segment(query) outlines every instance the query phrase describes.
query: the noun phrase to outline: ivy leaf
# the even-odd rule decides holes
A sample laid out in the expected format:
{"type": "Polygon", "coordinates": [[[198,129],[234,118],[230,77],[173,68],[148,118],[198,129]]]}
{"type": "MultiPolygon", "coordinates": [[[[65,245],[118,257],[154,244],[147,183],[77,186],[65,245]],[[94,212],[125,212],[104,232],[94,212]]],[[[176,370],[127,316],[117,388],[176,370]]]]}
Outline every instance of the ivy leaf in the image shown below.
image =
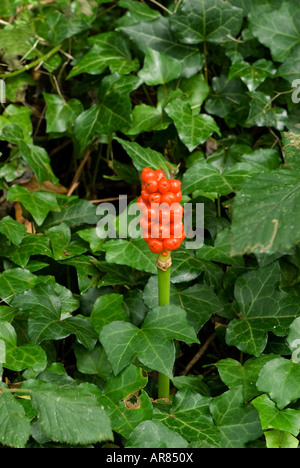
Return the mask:
{"type": "Polygon", "coordinates": [[[0,441],[2,445],[17,448],[24,448],[31,434],[30,425],[30,419],[26,416],[24,408],[10,392],[5,393],[6,386],[2,382],[1,387],[4,391],[0,393],[0,441]]]}
{"type": "Polygon", "coordinates": [[[299,440],[291,434],[287,432],[283,431],[274,430],[265,432],[266,444],[267,448],[298,448],[299,444],[299,440]]]}
{"type": "Polygon", "coordinates": [[[149,49],[148,48],[145,56],[143,68],[139,71],[138,75],[142,78],[145,83],[150,86],[153,86],[161,84],[165,84],[179,77],[181,72],[181,64],[172,58],[155,50],[149,49]]]}
{"type": "Polygon", "coordinates": [[[124,39],[119,33],[110,31],[112,32],[103,33],[93,36],[88,39],[88,43],[93,47],[81,58],[73,63],[73,68],[69,74],[68,78],[74,77],[83,73],[88,73],[92,75],[102,74],[108,66],[112,73],[117,72],[121,74],[126,74],[133,71],[137,71],[139,67],[139,63],[137,59],[132,59],[130,51],[126,41],[124,39]]]}
{"type": "Polygon", "coordinates": [[[291,52],[294,46],[300,43],[300,37],[298,20],[297,20],[299,12],[299,3],[294,0],[287,2],[283,2],[280,8],[274,11],[262,13],[260,10],[252,9],[249,17],[251,30],[254,36],[258,38],[259,41],[271,50],[272,56],[274,61],[283,61],[291,52]]]}
{"type": "Polygon", "coordinates": [[[245,448],[246,443],[256,439],[262,435],[262,431],[257,409],[253,407],[243,405],[243,396],[241,387],[234,388],[213,399],[210,406],[210,410],[216,425],[219,429],[221,434],[221,443],[223,448],[245,448]]]}
{"type": "Polygon", "coordinates": [[[142,369],[130,364],[126,369],[125,369],[117,376],[111,376],[108,380],[103,391],[103,395],[98,399],[103,405],[111,421],[112,429],[124,437],[128,438],[137,425],[146,420],[151,420],[153,411],[151,399],[144,390],[140,391],[147,384],[148,378],[143,375],[142,369]]]}
{"type": "Polygon", "coordinates": [[[279,290],[278,286],[281,279],[279,263],[275,262],[267,266],[258,270],[251,271],[239,277],[236,282],[235,287],[235,297],[238,304],[242,319],[235,319],[231,321],[227,329],[226,340],[228,344],[236,345],[239,349],[259,357],[265,347],[267,342],[267,332],[270,331],[279,336],[284,336],[287,332],[291,323],[300,312],[300,307],[298,298],[288,295],[284,292],[279,290]]]}
{"type": "Polygon", "coordinates": [[[47,359],[45,351],[37,345],[29,343],[18,346],[17,341],[17,335],[13,326],[7,322],[1,322],[0,341],[5,343],[5,357],[4,362],[0,363],[5,367],[13,371],[19,372],[26,369],[31,369],[36,372],[40,372],[45,369],[47,363],[47,359]]]}
{"type": "MultiPolygon", "coordinates": [[[[244,104],[245,98],[248,105],[248,99],[245,95],[246,87],[241,81],[230,79],[226,75],[222,75],[219,77],[213,77],[212,82],[212,91],[205,104],[205,109],[207,113],[215,115],[222,118],[226,118],[233,110],[240,109],[244,104]]],[[[249,110],[248,108],[246,118],[247,118],[249,110]]]]}
{"type": "Polygon", "coordinates": [[[123,26],[118,29],[131,39],[140,50],[146,54],[148,48],[152,49],[169,56],[177,61],[181,62],[181,76],[188,78],[198,72],[203,67],[203,58],[197,47],[183,44],[177,41],[171,29],[169,19],[161,16],[160,17],[151,21],[140,21],[135,24],[127,26],[123,26]]]}
{"type": "Polygon", "coordinates": [[[59,212],[61,211],[56,198],[55,194],[48,191],[38,191],[31,193],[25,188],[21,186],[17,185],[12,185],[7,194],[7,199],[10,201],[16,201],[20,202],[31,215],[39,226],[43,223],[50,211],[59,212]]]}
{"type": "Polygon", "coordinates": [[[300,67],[300,45],[297,45],[293,50],[291,54],[285,59],[278,69],[277,73],[277,77],[278,76],[282,77],[290,83],[293,84],[294,80],[295,80],[299,79],[300,67]]]}
{"type": "Polygon", "coordinates": [[[83,106],[81,102],[77,99],[73,98],[67,101],[63,100],[59,95],[44,93],[43,94],[47,107],[46,114],[47,130],[46,128],[47,133],[62,133],[67,131],[69,127],[73,125],[77,116],[83,112],[83,106]]]}
{"type": "Polygon", "coordinates": [[[275,403],[265,394],[254,399],[251,403],[254,407],[258,410],[263,430],[268,430],[271,428],[281,431],[289,432],[290,433],[297,437],[299,433],[300,427],[300,415],[299,411],[289,408],[281,411],[277,409],[275,403]]]}
{"type": "Polygon", "coordinates": [[[113,436],[109,419],[99,400],[101,393],[97,386],[87,383],[83,383],[77,386],[67,387],[61,387],[50,384],[43,384],[34,389],[31,394],[31,398],[32,404],[36,411],[39,423],[46,434],[50,439],[64,443],[86,445],[84,444],[95,443],[105,440],[113,440],[113,436]]]}
{"type": "Polygon", "coordinates": [[[170,429],[176,432],[189,442],[198,440],[205,441],[215,447],[220,447],[220,434],[218,429],[214,424],[211,417],[209,409],[211,398],[203,396],[198,393],[192,392],[188,390],[179,390],[176,394],[172,405],[168,412],[156,410],[154,410],[154,420],[158,420],[162,422],[170,429]]]}
{"type": "Polygon", "coordinates": [[[6,301],[4,302],[10,303],[9,298],[14,296],[17,294],[21,294],[25,291],[31,288],[35,287],[39,279],[29,271],[25,269],[21,268],[13,268],[6,270],[0,274],[0,297],[6,301]]]}
{"type": "Polygon", "coordinates": [[[95,104],[80,114],[75,121],[74,129],[74,133],[81,147],[86,148],[92,142],[94,138],[103,134],[111,134],[118,130],[126,130],[130,125],[132,118],[131,113],[132,105],[128,94],[118,88],[117,83],[110,75],[102,80],[99,90],[99,104],[95,104]]]}
{"type": "Polygon", "coordinates": [[[299,387],[296,383],[299,381],[300,369],[300,364],[281,357],[272,360],[265,364],[260,373],[257,382],[257,388],[264,393],[268,393],[271,399],[276,402],[279,409],[283,409],[292,402],[299,398],[299,387]]]}
{"type": "Polygon", "coordinates": [[[261,59],[252,64],[244,61],[236,62],[231,66],[230,70],[228,75],[230,79],[239,78],[243,81],[251,92],[256,90],[265,80],[267,77],[271,77],[275,75],[276,70],[272,62],[265,59],[261,59]]]}
{"type": "Polygon", "coordinates": [[[103,327],[109,323],[119,320],[127,321],[129,320],[123,306],[123,294],[113,294],[105,294],[100,296],[96,301],[93,308],[90,316],[90,320],[94,327],[97,333],[100,333],[103,327]]]}
{"type": "Polygon", "coordinates": [[[180,99],[175,99],[168,104],[165,109],[166,113],[173,119],[176,128],[180,139],[186,145],[190,152],[191,152],[199,145],[205,142],[207,138],[215,132],[220,136],[221,136],[220,130],[214,119],[210,116],[205,114],[200,114],[194,115],[189,105],[180,99]]]}
{"type": "Polygon", "coordinates": [[[244,365],[235,360],[230,358],[222,359],[216,363],[216,366],[223,382],[231,389],[237,388],[239,386],[243,386],[243,402],[246,404],[260,393],[257,389],[256,384],[260,371],[267,362],[277,357],[275,354],[262,354],[261,356],[248,359],[244,365]]]}
{"type": "Polygon", "coordinates": [[[99,220],[96,214],[97,208],[91,203],[86,200],[75,197],[60,196],[56,198],[60,209],[59,211],[51,211],[46,218],[41,227],[42,230],[45,231],[49,229],[59,225],[63,223],[70,227],[74,226],[78,226],[82,224],[96,224],[99,220]]]}
{"type": "Polygon", "coordinates": [[[138,22],[139,21],[145,20],[145,21],[154,19],[160,16],[159,12],[151,9],[148,5],[139,2],[134,0],[120,0],[119,5],[123,8],[127,8],[129,11],[134,23],[138,22]]]}
{"type": "Polygon", "coordinates": [[[297,209],[299,205],[299,199],[300,175],[298,171],[281,170],[278,172],[274,171],[265,174],[257,175],[254,179],[245,180],[238,190],[233,205],[234,212],[231,230],[232,238],[232,254],[251,252],[262,253],[266,252],[271,253],[288,249],[300,242],[297,209]]]}
{"type": "Polygon", "coordinates": [[[196,44],[204,42],[219,43],[228,40],[228,36],[232,37],[238,34],[242,25],[243,15],[243,11],[239,8],[234,7],[230,3],[219,0],[200,0],[196,2],[192,0],[187,0],[179,9],[177,13],[171,16],[171,24],[173,32],[179,41],[185,44],[196,44]]]}
{"type": "Polygon", "coordinates": [[[149,249],[148,246],[143,239],[132,239],[128,241],[121,239],[106,241],[103,247],[106,252],[106,261],[109,263],[116,263],[122,265],[126,265],[136,269],[150,273],[155,274],[157,270],[155,257],[149,249]]]}
{"type": "Polygon", "coordinates": [[[205,194],[217,193],[223,195],[227,195],[236,191],[246,179],[252,179],[253,175],[260,174],[264,169],[263,165],[258,165],[252,162],[246,162],[237,163],[225,169],[221,172],[216,166],[206,160],[201,160],[194,163],[184,174],[182,182],[182,191],[186,194],[190,194],[195,191],[198,190],[205,194]]]}
{"type": "Polygon", "coordinates": [[[250,110],[248,118],[246,124],[250,126],[254,126],[263,127],[265,126],[274,127],[279,130],[282,131],[285,127],[288,115],[286,110],[280,107],[276,106],[272,106],[272,100],[271,96],[265,94],[259,91],[255,91],[250,95],[251,99],[250,106],[250,110]]]}
{"type": "Polygon", "coordinates": [[[0,233],[6,236],[13,244],[18,245],[22,242],[23,239],[26,232],[26,227],[9,216],[6,216],[0,220],[0,233]]]}
{"type": "Polygon", "coordinates": [[[167,129],[171,122],[171,120],[164,111],[164,109],[159,105],[156,107],[144,104],[140,104],[135,106],[132,113],[132,124],[129,130],[127,130],[125,134],[134,136],[139,134],[144,131],[149,132],[155,130],[162,130],[167,129]]]}
{"type": "MultiPolygon", "coordinates": [[[[223,311],[223,306],[211,288],[208,285],[199,283],[184,289],[171,284],[170,303],[183,308],[186,312],[188,321],[194,328],[197,334],[213,313],[219,314],[223,311]]],[[[143,299],[146,305],[151,308],[156,307],[158,294],[158,283],[157,276],[151,276],[143,292],[143,299]]]]}
{"type": "Polygon", "coordinates": [[[174,166],[172,164],[168,163],[162,155],[162,154],[149,148],[144,148],[136,142],[129,142],[125,140],[116,137],[115,140],[119,142],[131,158],[136,169],[141,172],[144,167],[149,167],[153,169],[161,169],[168,174],[169,170],[174,166]]]}
{"type": "Polygon", "coordinates": [[[30,312],[28,323],[28,333],[32,342],[38,344],[49,339],[58,340],[66,337],[74,333],[80,343],[90,349],[92,349],[96,342],[97,336],[89,320],[81,317],[66,316],[62,317],[62,304],[60,296],[51,286],[40,284],[31,290],[25,291],[22,296],[17,296],[13,301],[13,305],[23,311],[30,312]]]}
{"type": "Polygon", "coordinates": [[[28,263],[31,256],[35,255],[39,255],[46,256],[52,258],[52,252],[50,246],[50,242],[48,238],[34,234],[26,233],[21,243],[17,246],[12,244],[8,245],[2,245],[1,255],[8,258],[17,265],[24,268],[28,263]]]}
{"type": "Polygon", "coordinates": [[[50,164],[50,159],[46,150],[40,146],[32,144],[27,144],[24,142],[20,142],[18,146],[22,157],[26,162],[33,170],[37,178],[40,185],[45,181],[49,180],[54,183],[58,183],[58,179],[54,174],[50,164]]]}
{"type": "Polygon", "coordinates": [[[171,378],[173,366],[175,358],[175,350],[172,340],[177,339],[189,343],[198,342],[195,332],[191,325],[187,321],[185,311],[179,307],[167,305],[167,306],[158,307],[149,312],[140,329],[126,322],[117,321],[104,326],[100,334],[100,340],[103,345],[113,369],[114,373],[117,374],[128,365],[136,355],[145,366],[163,373],[171,378]]]}
{"type": "Polygon", "coordinates": [[[178,434],[172,430],[168,428],[162,423],[160,421],[148,420],[140,423],[131,434],[128,439],[126,443],[126,448],[176,448],[176,449],[188,447],[188,442],[184,439],[178,434]]]}

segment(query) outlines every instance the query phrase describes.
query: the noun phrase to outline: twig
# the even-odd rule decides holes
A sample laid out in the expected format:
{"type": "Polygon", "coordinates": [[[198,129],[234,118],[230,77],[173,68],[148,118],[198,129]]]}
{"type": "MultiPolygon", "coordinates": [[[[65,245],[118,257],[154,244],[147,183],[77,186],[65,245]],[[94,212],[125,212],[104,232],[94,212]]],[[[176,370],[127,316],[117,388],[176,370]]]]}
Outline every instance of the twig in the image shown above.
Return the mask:
{"type": "MultiPolygon", "coordinates": [[[[119,200],[120,199],[119,195],[118,197],[102,198],[104,199],[89,200],[90,203],[94,204],[98,204],[106,202],[115,201],[119,200]]],[[[132,199],[136,197],[135,195],[128,195],[130,196],[126,196],[130,199],[132,199]]]]}
{"type": "Polygon", "coordinates": [[[216,335],[215,333],[212,333],[210,336],[192,359],[188,364],[184,370],[181,374],[182,375],[187,375],[192,367],[198,362],[214,339],[215,339],[216,335]]]}
{"type": "Polygon", "coordinates": [[[83,169],[89,157],[91,152],[91,148],[88,148],[78,168],[74,177],[67,195],[70,196],[78,186],[79,185],[78,181],[81,175],[83,169]]]}
{"type": "Polygon", "coordinates": [[[150,1],[158,6],[171,15],[173,15],[173,12],[163,5],[158,2],[159,1],[154,0],[150,0],[150,1]]]}
{"type": "Polygon", "coordinates": [[[47,61],[50,57],[60,50],[61,46],[61,44],[60,44],[51,50],[46,54],[34,61],[17,70],[10,73],[2,74],[0,76],[1,79],[11,78],[20,74],[28,70],[38,66],[43,62],[47,61]]]}

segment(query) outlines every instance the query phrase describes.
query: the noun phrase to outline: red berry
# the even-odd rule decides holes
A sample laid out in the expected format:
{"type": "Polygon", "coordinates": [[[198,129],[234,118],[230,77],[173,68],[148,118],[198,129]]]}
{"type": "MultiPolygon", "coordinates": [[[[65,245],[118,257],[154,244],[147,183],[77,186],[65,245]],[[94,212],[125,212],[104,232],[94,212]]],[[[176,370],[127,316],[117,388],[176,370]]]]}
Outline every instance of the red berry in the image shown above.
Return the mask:
{"type": "Polygon", "coordinates": [[[148,219],[147,217],[142,216],[139,221],[139,224],[144,231],[147,231],[151,229],[151,223],[148,219]]]}
{"type": "Polygon", "coordinates": [[[159,180],[158,189],[161,194],[163,194],[169,191],[169,181],[164,177],[159,180]]]}
{"type": "Polygon", "coordinates": [[[145,183],[145,187],[148,193],[152,193],[157,192],[158,188],[158,182],[156,177],[151,177],[147,178],[145,183]]]}
{"type": "Polygon", "coordinates": [[[181,239],[184,231],[184,227],[182,222],[177,222],[179,223],[171,224],[170,231],[173,236],[177,239],[181,239]]]}
{"type": "Polygon", "coordinates": [[[176,202],[176,195],[174,193],[170,192],[166,192],[165,194],[162,194],[161,201],[163,203],[168,203],[166,204],[171,205],[176,202]]]}
{"type": "Polygon", "coordinates": [[[149,222],[150,221],[153,222],[154,220],[158,220],[158,214],[159,216],[158,210],[150,206],[146,206],[142,211],[143,216],[147,218],[149,222]]]}
{"type": "Polygon", "coordinates": [[[158,169],[154,171],[154,172],[156,176],[158,181],[162,179],[163,178],[165,178],[165,174],[164,173],[161,169],[158,169]]]}
{"type": "Polygon", "coordinates": [[[163,242],[163,246],[166,250],[171,251],[178,249],[180,247],[181,241],[178,239],[174,238],[170,237],[172,238],[165,239],[163,242]]]}
{"type": "Polygon", "coordinates": [[[171,223],[177,223],[181,221],[183,214],[184,209],[183,208],[179,203],[174,203],[170,208],[170,219],[171,223]]]}
{"type": "Polygon", "coordinates": [[[149,193],[144,190],[143,191],[142,189],[141,194],[142,199],[146,205],[147,204],[149,203],[149,193]]]}
{"type": "Polygon", "coordinates": [[[148,243],[149,248],[151,252],[155,253],[159,253],[162,252],[163,248],[163,241],[158,239],[150,239],[150,241],[148,243]]]}
{"type": "Polygon", "coordinates": [[[146,205],[141,196],[137,199],[137,205],[140,210],[143,210],[146,206],[146,205]]]}
{"type": "Polygon", "coordinates": [[[170,228],[168,225],[164,225],[159,223],[155,223],[157,224],[152,225],[151,232],[152,237],[154,238],[165,239],[169,237],[170,237],[170,228]]]}
{"type": "Polygon", "coordinates": [[[149,203],[152,204],[158,204],[158,206],[161,202],[161,194],[157,192],[153,193],[152,192],[149,196],[149,203]]]}
{"type": "Polygon", "coordinates": [[[142,170],[141,177],[142,182],[145,182],[147,178],[153,176],[151,177],[155,177],[155,174],[153,170],[149,168],[145,168],[142,170]]]}
{"type": "Polygon", "coordinates": [[[151,238],[150,234],[146,231],[142,231],[142,235],[144,240],[145,240],[145,242],[149,243],[149,242],[151,238]]]}
{"type": "Polygon", "coordinates": [[[181,189],[181,181],[174,179],[170,179],[169,182],[169,191],[175,193],[179,192],[181,189]]]}
{"type": "Polygon", "coordinates": [[[179,204],[181,202],[182,198],[182,191],[180,191],[175,194],[176,198],[176,200],[179,204]]]}

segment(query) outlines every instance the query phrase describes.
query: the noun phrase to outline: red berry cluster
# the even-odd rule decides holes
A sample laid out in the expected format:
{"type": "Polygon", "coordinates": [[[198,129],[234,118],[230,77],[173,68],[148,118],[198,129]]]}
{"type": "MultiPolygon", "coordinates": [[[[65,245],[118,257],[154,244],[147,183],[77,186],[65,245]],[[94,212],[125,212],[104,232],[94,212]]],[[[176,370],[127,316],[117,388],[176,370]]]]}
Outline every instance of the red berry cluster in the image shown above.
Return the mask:
{"type": "Polygon", "coordinates": [[[153,170],[149,168],[144,168],[141,175],[142,185],[141,195],[137,201],[138,206],[141,211],[142,215],[139,222],[142,230],[144,240],[148,243],[149,249],[154,253],[160,253],[166,251],[172,251],[178,249],[185,236],[184,227],[182,222],[183,208],[180,204],[182,197],[181,186],[181,182],[175,179],[167,179],[162,170],[153,170]]]}

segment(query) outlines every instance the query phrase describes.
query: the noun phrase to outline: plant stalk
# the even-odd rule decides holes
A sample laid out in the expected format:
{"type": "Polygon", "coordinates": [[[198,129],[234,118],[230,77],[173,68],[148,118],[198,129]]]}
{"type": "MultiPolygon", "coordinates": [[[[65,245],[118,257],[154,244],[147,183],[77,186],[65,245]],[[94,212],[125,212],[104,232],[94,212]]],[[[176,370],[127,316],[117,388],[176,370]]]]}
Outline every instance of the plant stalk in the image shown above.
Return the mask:
{"type": "MultiPolygon", "coordinates": [[[[161,254],[159,254],[157,262],[158,280],[158,298],[159,306],[167,305],[170,304],[170,286],[171,264],[171,255],[169,251],[166,257],[161,254]]],[[[170,381],[168,377],[161,373],[158,373],[158,398],[169,398],[170,394],[170,381]]]]}

